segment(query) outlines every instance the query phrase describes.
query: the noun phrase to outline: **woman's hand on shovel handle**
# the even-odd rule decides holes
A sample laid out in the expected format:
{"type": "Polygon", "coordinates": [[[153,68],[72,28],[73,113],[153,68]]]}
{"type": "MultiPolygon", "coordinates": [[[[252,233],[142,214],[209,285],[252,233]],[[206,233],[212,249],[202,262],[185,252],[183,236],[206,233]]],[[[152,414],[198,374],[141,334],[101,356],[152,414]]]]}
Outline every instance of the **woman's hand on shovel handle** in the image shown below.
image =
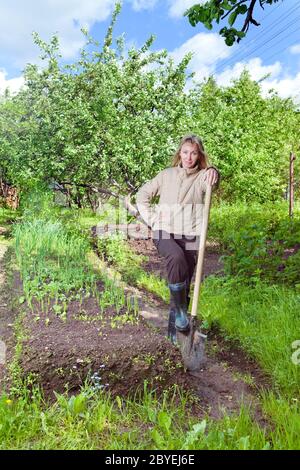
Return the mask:
{"type": "Polygon", "coordinates": [[[213,168],[208,168],[204,176],[204,181],[205,181],[212,186],[217,183],[219,175],[218,174],[217,170],[213,168]]]}

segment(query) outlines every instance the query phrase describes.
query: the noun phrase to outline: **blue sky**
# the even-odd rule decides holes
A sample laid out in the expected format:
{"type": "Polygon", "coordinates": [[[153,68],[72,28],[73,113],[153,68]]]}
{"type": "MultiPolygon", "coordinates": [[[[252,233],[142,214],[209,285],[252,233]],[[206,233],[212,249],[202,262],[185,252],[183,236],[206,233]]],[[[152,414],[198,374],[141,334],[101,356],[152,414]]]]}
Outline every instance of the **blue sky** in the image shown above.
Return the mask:
{"type": "MultiPolygon", "coordinates": [[[[262,21],[261,27],[252,27],[246,39],[233,47],[227,47],[218,33],[218,25],[210,32],[200,24],[194,29],[182,15],[186,8],[197,2],[196,0],[123,0],[123,7],[115,28],[115,37],[125,32],[125,39],[129,48],[132,44],[140,47],[151,34],[157,36],[151,50],[167,49],[177,62],[189,51],[193,51],[194,55],[189,69],[195,73],[195,80],[200,81],[212,73],[220,84],[227,85],[247,66],[254,80],[258,80],[270,72],[270,77],[262,82],[262,89],[265,94],[272,87],[283,97],[292,96],[300,103],[300,0],[284,0],[273,6],[266,6],[264,11],[258,7],[255,18],[262,21]]],[[[115,0],[0,0],[0,92],[7,86],[16,91],[23,83],[22,72],[26,63],[38,61],[39,50],[33,43],[31,33],[36,30],[44,40],[49,40],[52,34],[57,33],[61,40],[61,49],[65,61],[70,62],[76,59],[84,40],[79,28],[84,25],[96,39],[102,41],[109,23],[115,0]]]]}

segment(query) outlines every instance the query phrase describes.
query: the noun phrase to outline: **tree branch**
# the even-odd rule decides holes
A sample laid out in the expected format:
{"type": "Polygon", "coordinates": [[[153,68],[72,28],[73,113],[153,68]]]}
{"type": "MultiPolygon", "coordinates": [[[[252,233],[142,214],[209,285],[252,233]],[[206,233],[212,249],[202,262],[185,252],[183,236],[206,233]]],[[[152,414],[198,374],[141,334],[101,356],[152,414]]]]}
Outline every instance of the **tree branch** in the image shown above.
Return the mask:
{"type": "Polygon", "coordinates": [[[235,9],[241,4],[246,2],[249,0],[241,0],[241,1],[234,5],[226,14],[221,17],[222,21],[225,18],[235,9]]]}
{"type": "Polygon", "coordinates": [[[61,184],[75,186],[86,188],[96,193],[100,193],[104,194],[118,198],[120,197],[120,194],[114,192],[106,189],[97,187],[92,185],[81,183],[77,183],[65,181],[64,181],[59,184],[61,184]]]}
{"type": "Polygon", "coordinates": [[[247,32],[251,23],[257,26],[261,25],[255,20],[254,21],[253,14],[254,8],[257,1],[258,0],[251,0],[251,1],[247,14],[247,16],[242,29],[241,31],[243,32],[247,32]]]}

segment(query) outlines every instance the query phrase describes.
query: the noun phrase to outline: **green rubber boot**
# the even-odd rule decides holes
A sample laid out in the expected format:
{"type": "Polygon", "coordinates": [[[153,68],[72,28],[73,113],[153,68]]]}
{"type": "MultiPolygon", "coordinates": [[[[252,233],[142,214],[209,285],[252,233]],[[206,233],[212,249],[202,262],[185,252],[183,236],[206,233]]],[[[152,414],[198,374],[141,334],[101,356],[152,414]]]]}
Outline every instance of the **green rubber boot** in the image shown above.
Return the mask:
{"type": "Polygon", "coordinates": [[[186,281],[184,281],[179,283],[169,284],[170,293],[171,297],[171,301],[173,301],[175,306],[175,328],[179,331],[184,332],[189,330],[189,321],[187,315],[187,285],[186,281]]]}

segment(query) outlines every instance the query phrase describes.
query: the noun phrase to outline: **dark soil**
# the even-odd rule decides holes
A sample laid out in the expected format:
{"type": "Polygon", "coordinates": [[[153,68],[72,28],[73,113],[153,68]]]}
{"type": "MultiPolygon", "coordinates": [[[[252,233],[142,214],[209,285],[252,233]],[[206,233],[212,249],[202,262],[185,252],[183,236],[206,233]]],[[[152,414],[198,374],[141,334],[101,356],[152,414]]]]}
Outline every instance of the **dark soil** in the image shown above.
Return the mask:
{"type": "Polygon", "coordinates": [[[10,362],[9,358],[11,357],[14,350],[15,344],[14,328],[13,327],[18,315],[18,311],[15,307],[15,300],[23,293],[22,289],[22,285],[19,279],[19,273],[16,271],[11,271],[9,264],[10,262],[9,247],[0,261],[0,277],[3,276],[0,291],[0,339],[5,342],[7,350],[6,353],[8,360],[6,364],[0,364],[0,392],[5,380],[7,370],[7,366],[10,362]],[[7,274],[9,271],[9,279],[7,274]]]}
{"type": "MultiPolygon", "coordinates": [[[[42,385],[46,398],[54,399],[53,391],[61,393],[67,390],[71,393],[78,392],[85,380],[96,373],[100,379],[99,384],[113,395],[127,396],[135,394],[139,387],[143,387],[144,380],[148,380],[158,392],[172,387],[174,384],[188,388],[188,379],[182,368],[180,352],[175,348],[170,348],[170,343],[148,327],[143,318],[139,319],[137,324],[126,323],[122,325],[122,318],[127,313],[123,307],[118,314],[113,307],[106,308],[101,317],[101,311],[95,298],[91,297],[83,300],[82,304],[77,300],[71,300],[68,305],[67,316],[65,320],[54,313],[51,303],[47,313],[42,313],[37,302],[33,302],[33,309],[28,311],[23,323],[26,334],[26,338],[23,343],[23,351],[21,365],[25,375],[32,374],[36,375],[37,382],[42,385]]],[[[103,291],[103,286],[99,280],[98,285],[99,292],[103,291]]],[[[91,385],[95,385],[96,381],[90,380],[91,385]]]]}
{"type": "MultiPolygon", "coordinates": [[[[95,297],[84,298],[81,303],[77,300],[70,300],[65,319],[55,313],[51,302],[46,312],[42,312],[38,303],[34,300],[32,311],[25,302],[18,309],[28,312],[23,321],[25,335],[22,354],[20,362],[24,375],[33,374],[43,390],[46,398],[52,401],[55,397],[54,391],[61,393],[67,391],[73,394],[79,391],[87,378],[94,387],[97,382],[90,377],[96,373],[100,378],[98,383],[111,395],[132,396],[139,390],[143,388],[145,380],[159,393],[177,385],[190,392],[193,397],[190,408],[194,414],[201,416],[207,411],[212,417],[218,418],[224,413],[238,412],[242,401],[252,406],[252,411],[258,421],[263,422],[257,399],[257,387],[267,386],[268,382],[255,363],[251,360],[235,345],[225,342],[218,332],[210,332],[208,339],[208,362],[198,373],[188,373],[183,369],[180,351],[166,339],[166,317],[168,313],[168,306],[151,294],[147,293],[147,300],[159,314],[161,322],[149,324],[142,316],[135,324],[128,321],[122,324],[126,312],[124,308],[117,314],[114,307],[107,307],[102,314],[95,297]],[[242,378],[247,374],[252,377],[252,384],[248,383],[242,378]]],[[[137,252],[150,257],[143,267],[164,277],[166,273],[162,262],[151,240],[133,240],[128,243],[137,252]]],[[[215,247],[210,247],[206,254],[204,276],[214,273],[222,275],[222,265],[219,260],[220,254],[215,247]]],[[[3,334],[8,344],[8,363],[12,360],[14,352],[10,326],[3,334]]],[[[22,283],[18,272],[14,272],[14,285],[15,295],[20,295],[22,283]]],[[[14,321],[8,314],[3,313],[2,324],[14,321]]],[[[105,286],[98,280],[97,291],[102,293],[105,286]]]]}

